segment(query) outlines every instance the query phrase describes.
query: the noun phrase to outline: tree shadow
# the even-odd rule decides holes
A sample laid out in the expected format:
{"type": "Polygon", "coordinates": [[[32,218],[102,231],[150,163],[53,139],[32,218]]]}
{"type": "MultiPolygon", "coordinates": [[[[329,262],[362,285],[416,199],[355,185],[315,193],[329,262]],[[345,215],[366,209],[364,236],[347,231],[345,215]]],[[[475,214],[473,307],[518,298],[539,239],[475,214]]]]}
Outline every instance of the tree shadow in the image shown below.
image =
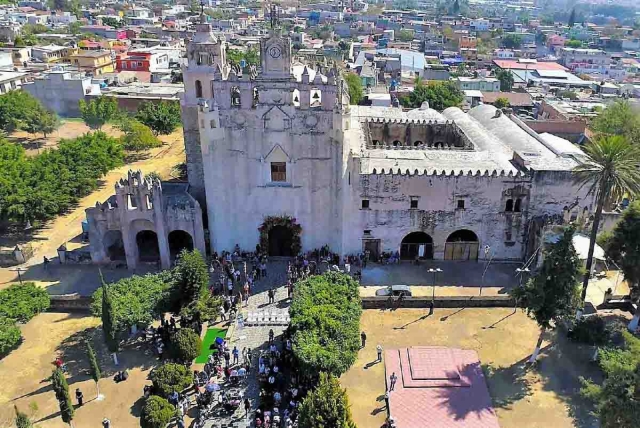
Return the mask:
{"type": "Polygon", "coordinates": [[[441,400],[438,404],[439,407],[446,407],[449,414],[454,420],[464,420],[469,414],[474,413],[480,417],[483,413],[493,413],[491,397],[487,394],[482,394],[482,385],[479,385],[483,377],[482,368],[479,362],[475,362],[458,368],[458,373],[453,373],[446,377],[453,378],[459,374],[460,378],[471,381],[471,386],[467,387],[450,387],[438,388],[435,396],[441,400]]]}
{"type": "Polygon", "coordinates": [[[59,410],[38,420],[34,422],[36,424],[50,420],[61,416],[61,411],[59,410]]]}
{"type": "Polygon", "coordinates": [[[579,428],[589,428],[598,426],[598,420],[594,413],[594,408],[592,404],[581,396],[580,391],[582,385],[580,380],[581,376],[600,384],[604,378],[598,366],[591,361],[593,350],[592,346],[573,343],[568,339],[564,328],[560,327],[552,334],[553,345],[546,348],[535,369],[542,381],[544,390],[553,392],[565,402],[569,410],[569,415],[573,418],[575,426],[579,428]]]}
{"type": "Polygon", "coordinates": [[[395,327],[392,328],[395,330],[400,330],[404,329],[408,326],[423,320],[428,318],[431,314],[426,314],[420,317],[401,326],[395,327]]]}
{"type": "Polygon", "coordinates": [[[139,418],[141,416],[144,405],[146,400],[144,396],[140,396],[132,405],[130,408],[130,414],[134,416],[139,418]]]}
{"type": "Polygon", "coordinates": [[[532,394],[532,380],[527,377],[530,368],[527,364],[528,357],[527,357],[507,367],[495,367],[490,364],[485,364],[481,366],[495,407],[508,408],[514,403],[532,394]]]}

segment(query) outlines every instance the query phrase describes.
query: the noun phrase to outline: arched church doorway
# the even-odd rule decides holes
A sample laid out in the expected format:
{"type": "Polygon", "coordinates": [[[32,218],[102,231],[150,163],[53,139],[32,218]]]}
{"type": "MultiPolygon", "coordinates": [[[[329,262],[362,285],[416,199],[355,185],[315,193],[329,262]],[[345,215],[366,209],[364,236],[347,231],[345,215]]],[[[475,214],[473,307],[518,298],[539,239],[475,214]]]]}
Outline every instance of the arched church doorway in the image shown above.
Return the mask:
{"type": "Polygon", "coordinates": [[[433,240],[431,236],[424,232],[412,232],[405,236],[401,242],[400,253],[401,259],[406,260],[415,260],[417,257],[421,259],[433,259],[433,240]]]}
{"type": "Polygon", "coordinates": [[[108,230],[103,237],[103,242],[104,248],[108,258],[112,261],[119,261],[126,260],[126,256],[122,234],[120,230],[108,230]]]}
{"type": "Polygon", "coordinates": [[[170,232],[168,236],[168,241],[170,253],[171,260],[175,260],[182,250],[185,249],[188,251],[192,251],[194,247],[193,244],[193,238],[189,233],[182,230],[175,230],[170,232]]]}
{"type": "Polygon", "coordinates": [[[292,256],[293,232],[289,227],[279,225],[271,227],[268,234],[269,256],[284,256],[288,257],[292,256]]]}
{"type": "Polygon", "coordinates": [[[445,245],[445,260],[478,260],[478,255],[479,243],[477,235],[472,231],[465,229],[452,232],[447,239],[445,245]]]}
{"type": "Polygon", "coordinates": [[[158,237],[154,231],[148,230],[142,230],[136,234],[136,242],[138,250],[138,257],[141,262],[160,262],[160,255],[158,237]]]}

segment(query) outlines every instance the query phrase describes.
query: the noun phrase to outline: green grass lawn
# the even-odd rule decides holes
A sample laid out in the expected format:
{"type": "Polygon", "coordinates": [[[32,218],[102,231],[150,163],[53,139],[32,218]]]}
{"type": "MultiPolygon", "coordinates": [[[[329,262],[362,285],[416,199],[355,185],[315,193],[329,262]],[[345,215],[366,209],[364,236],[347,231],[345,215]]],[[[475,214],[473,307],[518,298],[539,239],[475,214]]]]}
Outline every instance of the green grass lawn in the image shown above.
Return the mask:
{"type": "Polygon", "coordinates": [[[207,362],[209,355],[213,352],[210,348],[218,337],[225,339],[227,329],[209,328],[206,333],[202,343],[202,349],[200,355],[195,359],[195,363],[199,364],[203,364],[207,362]]]}

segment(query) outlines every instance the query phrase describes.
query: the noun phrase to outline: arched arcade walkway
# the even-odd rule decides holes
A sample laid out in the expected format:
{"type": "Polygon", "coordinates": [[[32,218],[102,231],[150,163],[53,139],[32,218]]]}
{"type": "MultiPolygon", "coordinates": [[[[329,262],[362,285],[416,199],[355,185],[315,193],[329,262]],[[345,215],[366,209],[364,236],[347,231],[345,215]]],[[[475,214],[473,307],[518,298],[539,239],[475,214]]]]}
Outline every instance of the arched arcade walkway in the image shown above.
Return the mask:
{"type": "Polygon", "coordinates": [[[433,240],[431,236],[424,232],[412,232],[405,236],[401,242],[400,251],[400,256],[402,260],[413,260],[417,257],[421,259],[433,259],[433,240]]]}
{"type": "Polygon", "coordinates": [[[444,259],[447,260],[458,260],[462,261],[467,260],[477,260],[478,258],[479,241],[477,236],[473,231],[465,229],[461,229],[450,234],[446,241],[444,259]]]}

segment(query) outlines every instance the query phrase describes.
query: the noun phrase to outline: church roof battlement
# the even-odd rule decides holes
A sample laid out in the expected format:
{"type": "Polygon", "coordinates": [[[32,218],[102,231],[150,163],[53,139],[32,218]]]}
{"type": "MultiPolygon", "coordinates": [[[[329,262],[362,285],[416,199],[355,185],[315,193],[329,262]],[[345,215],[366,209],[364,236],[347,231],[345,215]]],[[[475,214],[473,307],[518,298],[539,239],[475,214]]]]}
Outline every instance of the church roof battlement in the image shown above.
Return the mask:
{"type": "Polygon", "coordinates": [[[518,178],[527,179],[531,177],[525,173],[526,172],[509,170],[508,172],[504,170],[490,170],[486,169],[482,171],[480,170],[466,170],[461,169],[457,170],[436,170],[430,171],[426,169],[422,170],[415,169],[412,171],[408,169],[403,170],[400,168],[394,169],[396,168],[381,169],[373,168],[370,174],[360,174],[363,175],[375,175],[379,176],[384,175],[426,176],[443,177],[489,177],[494,178],[499,177],[518,178]]]}

